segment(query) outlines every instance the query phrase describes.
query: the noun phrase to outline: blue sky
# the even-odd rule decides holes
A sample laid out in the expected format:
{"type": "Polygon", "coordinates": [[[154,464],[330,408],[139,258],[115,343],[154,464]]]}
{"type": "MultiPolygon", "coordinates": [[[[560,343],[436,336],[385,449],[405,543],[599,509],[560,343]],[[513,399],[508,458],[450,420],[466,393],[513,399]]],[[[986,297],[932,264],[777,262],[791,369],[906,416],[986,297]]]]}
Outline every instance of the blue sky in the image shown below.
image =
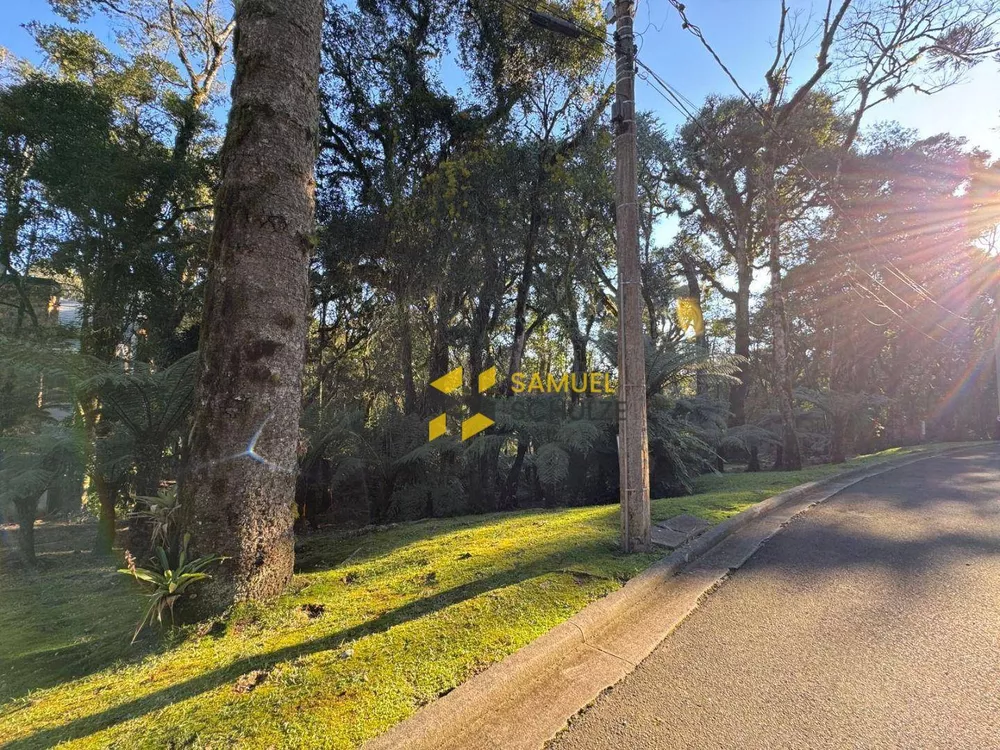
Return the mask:
{"type": "MultiPolygon", "coordinates": [[[[873,112],[873,119],[895,119],[926,136],[944,131],[967,137],[970,142],[1000,154],[1000,72],[996,63],[989,61],[976,68],[967,82],[930,97],[909,93],[873,112]]],[[[688,0],[688,15],[701,29],[746,88],[757,89],[770,62],[779,8],[778,0],[688,0]]],[[[680,92],[697,103],[710,93],[736,93],[731,83],[694,38],[681,28],[676,14],[665,0],[643,0],[639,5],[634,26],[640,34],[640,58],[680,92]]],[[[22,25],[32,20],[51,22],[56,20],[45,0],[0,0],[0,44],[19,56],[37,61],[37,52],[22,25]]],[[[638,107],[657,112],[668,125],[679,124],[680,116],[652,89],[639,80],[637,87],[638,107]]],[[[89,25],[105,42],[113,43],[112,31],[98,18],[89,25]]],[[[806,13],[826,4],[801,0],[792,0],[792,6],[806,13]]],[[[801,65],[810,65],[809,55],[802,55],[801,65]]]]}
{"type": "MultiPolygon", "coordinates": [[[[995,61],[980,63],[968,77],[968,81],[931,97],[908,92],[874,110],[867,124],[884,119],[896,120],[926,136],[945,131],[970,138],[970,142],[1000,154],[1000,71],[995,61]]],[[[772,60],[780,3],[776,0],[687,0],[687,16],[697,25],[746,89],[753,90],[762,86],[764,73],[772,60]]],[[[694,37],[681,28],[676,13],[665,0],[640,3],[636,18],[636,28],[640,33],[649,24],[639,56],[673,86],[697,103],[708,93],[737,93],[732,84],[694,37]]],[[[790,0],[792,10],[817,16],[825,7],[826,3],[790,0]]],[[[654,109],[668,109],[659,95],[640,84],[637,96],[658,103],[654,109]]],[[[797,70],[810,70],[814,62],[813,55],[802,53],[797,70]]],[[[675,122],[678,116],[671,115],[669,122],[675,122]]]]}

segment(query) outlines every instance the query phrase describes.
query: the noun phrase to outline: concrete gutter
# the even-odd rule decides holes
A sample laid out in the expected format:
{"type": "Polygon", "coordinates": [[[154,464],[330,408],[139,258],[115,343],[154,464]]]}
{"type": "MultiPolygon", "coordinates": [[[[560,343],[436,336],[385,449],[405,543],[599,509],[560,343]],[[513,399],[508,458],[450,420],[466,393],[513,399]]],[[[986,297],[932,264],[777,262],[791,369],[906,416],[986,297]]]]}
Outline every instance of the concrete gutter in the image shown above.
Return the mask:
{"type": "Polygon", "coordinates": [[[720,523],[636,576],[620,589],[596,601],[528,645],[463,684],[365,745],[366,750],[534,750],[556,735],[576,713],[634,669],[733,570],[741,566],[760,545],[802,511],[863,480],[921,460],[969,448],[965,446],[920,451],[795,487],[765,500],[720,523]]]}

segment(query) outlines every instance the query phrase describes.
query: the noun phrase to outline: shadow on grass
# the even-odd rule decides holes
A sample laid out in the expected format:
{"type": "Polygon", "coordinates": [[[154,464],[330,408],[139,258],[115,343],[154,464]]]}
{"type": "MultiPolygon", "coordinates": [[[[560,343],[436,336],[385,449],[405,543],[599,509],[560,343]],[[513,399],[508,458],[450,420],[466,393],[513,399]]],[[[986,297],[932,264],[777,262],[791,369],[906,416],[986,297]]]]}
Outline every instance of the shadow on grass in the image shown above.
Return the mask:
{"type": "MultiPolygon", "coordinates": [[[[147,636],[141,639],[138,648],[129,646],[133,630],[145,606],[140,587],[117,573],[117,558],[94,555],[86,545],[91,543],[95,525],[57,523],[42,524],[35,530],[40,549],[36,566],[7,565],[0,579],[0,705],[36,690],[50,687],[97,672],[117,662],[133,662],[165,647],[158,638],[147,636]]],[[[0,550],[9,558],[14,554],[9,550],[0,550]]]]}
{"type": "MultiPolygon", "coordinates": [[[[373,620],[308,642],[245,658],[148,695],[50,729],[43,730],[3,745],[10,750],[50,747],[64,741],[76,740],[119,723],[154,712],[232,682],[241,675],[253,670],[265,670],[295,658],[341,648],[347,642],[384,631],[492,590],[512,585],[556,568],[567,559],[565,554],[545,557],[520,569],[504,571],[413,602],[386,613],[373,620]]],[[[966,554],[998,554],[997,537],[948,531],[917,540],[869,533],[859,530],[849,533],[835,525],[801,523],[791,525],[755,556],[750,567],[767,567],[791,558],[796,564],[784,574],[813,576],[820,570],[881,567],[902,578],[919,573],[943,554],[958,552],[966,554]]],[[[902,500],[908,489],[892,491],[884,487],[873,488],[887,504],[902,500]]],[[[608,554],[604,545],[594,542],[583,546],[594,554],[608,554]]]]}
{"type": "Polygon", "coordinates": [[[466,516],[411,521],[358,533],[335,532],[331,533],[315,532],[298,538],[296,549],[296,573],[312,573],[330,570],[349,564],[367,563],[415,543],[427,544],[451,534],[475,534],[491,527],[520,522],[529,525],[534,521],[544,522],[549,516],[562,514],[572,510],[605,509],[609,515],[617,512],[618,505],[599,505],[595,506],[520,509],[481,516],[466,516]]]}
{"type": "Polygon", "coordinates": [[[96,673],[115,664],[133,664],[154,653],[164,650],[168,647],[157,638],[155,642],[151,639],[139,649],[134,646],[130,647],[131,631],[104,636],[63,646],[57,646],[7,659],[0,659],[0,673],[19,677],[16,686],[8,689],[5,680],[0,680],[0,711],[6,702],[15,701],[36,690],[49,688],[96,673]]]}
{"type": "MultiPolygon", "coordinates": [[[[558,570],[560,565],[609,554],[608,544],[594,540],[574,547],[572,551],[542,555],[520,567],[503,571],[411,602],[371,620],[307,642],[244,658],[147,695],[10,742],[3,747],[17,749],[55,746],[59,742],[79,739],[119,723],[145,715],[220,687],[253,670],[266,670],[286,661],[339,648],[347,642],[382,632],[493,590],[517,584],[538,575],[558,570]]],[[[997,539],[958,533],[942,534],[915,542],[857,532],[845,535],[842,530],[829,529],[822,550],[836,550],[816,556],[817,540],[815,532],[799,538],[802,528],[792,525],[778,537],[800,547],[803,568],[828,569],[858,565],[883,566],[902,576],[920,569],[921,564],[947,548],[988,554],[997,552],[997,539]]],[[[458,531],[474,531],[510,516],[492,516],[468,522],[443,521],[441,527],[428,529],[429,524],[414,524],[397,538],[385,539],[385,546],[373,545],[371,552],[375,555],[383,555],[404,544],[458,531]]],[[[943,492],[948,482],[931,471],[923,472],[921,479],[903,482],[894,496],[885,499],[909,504],[913,510],[919,510],[926,500],[928,482],[940,483],[943,492]]],[[[330,554],[345,540],[339,539],[328,547],[321,543],[306,560],[312,570],[335,568],[344,562],[330,562],[330,554]]],[[[983,458],[981,467],[975,459],[969,469],[996,470],[996,460],[983,458]]],[[[757,563],[768,565],[768,545],[757,563]]],[[[952,487],[956,499],[962,495],[964,489],[952,487]]],[[[893,472],[897,482],[901,474],[893,472]]]]}
{"type": "MultiPolygon", "coordinates": [[[[23,750],[27,748],[48,748],[63,742],[76,740],[128,720],[134,719],[204,693],[234,681],[240,676],[254,670],[267,670],[281,663],[321,652],[338,649],[348,642],[382,632],[493,590],[511,586],[542,574],[555,571],[567,556],[560,554],[541,559],[519,569],[507,570],[416,600],[364,623],[332,633],[320,638],[267,653],[249,656],[153,693],[88,716],[80,717],[60,726],[39,731],[29,736],[11,741],[1,746],[6,750],[23,750]]],[[[584,545],[594,553],[608,553],[599,543],[584,545]]]]}

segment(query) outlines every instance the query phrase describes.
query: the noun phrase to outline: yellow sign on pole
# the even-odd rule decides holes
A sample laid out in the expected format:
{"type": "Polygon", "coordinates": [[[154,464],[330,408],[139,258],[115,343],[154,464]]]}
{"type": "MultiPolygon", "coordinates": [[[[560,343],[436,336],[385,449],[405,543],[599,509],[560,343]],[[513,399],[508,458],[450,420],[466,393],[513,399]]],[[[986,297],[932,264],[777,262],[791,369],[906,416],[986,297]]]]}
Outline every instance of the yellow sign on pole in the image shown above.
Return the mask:
{"type": "Polygon", "coordinates": [[[679,326],[683,331],[694,330],[694,336],[701,336],[704,332],[704,322],[702,310],[698,298],[687,296],[678,298],[677,303],[677,317],[679,326]]]}

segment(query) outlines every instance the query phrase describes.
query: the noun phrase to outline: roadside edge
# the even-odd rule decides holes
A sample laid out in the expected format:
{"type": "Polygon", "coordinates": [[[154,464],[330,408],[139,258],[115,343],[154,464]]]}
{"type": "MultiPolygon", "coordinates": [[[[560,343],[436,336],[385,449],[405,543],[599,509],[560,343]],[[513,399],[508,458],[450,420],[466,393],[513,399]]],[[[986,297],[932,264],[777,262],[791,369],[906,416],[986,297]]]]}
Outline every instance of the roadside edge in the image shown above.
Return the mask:
{"type": "Polygon", "coordinates": [[[753,523],[809,497],[809,501],[785,516],[751,544],[753,551],[797,514],[864,480],[926,459],[976,447],[967,445],[923,450],[850,470],[788,489],[751,506],[710,529],[641,572],[616,591],[596,601],[535,640],[424,707],[404,721],[364,744],[365,750],[481,748],[486,740],[494,749],[539,748],[603,690],[618,682],[670,634],[726,575],[729,569],[692,571],[692,575],[678,576],[753,523]],[[517,710],[534,695],[534,711],[517,710]],[[637,637],[623,638],[624,631],[639,631],[637,637]],[[512,721],[497,722],[506,713],[512,721]]]}

